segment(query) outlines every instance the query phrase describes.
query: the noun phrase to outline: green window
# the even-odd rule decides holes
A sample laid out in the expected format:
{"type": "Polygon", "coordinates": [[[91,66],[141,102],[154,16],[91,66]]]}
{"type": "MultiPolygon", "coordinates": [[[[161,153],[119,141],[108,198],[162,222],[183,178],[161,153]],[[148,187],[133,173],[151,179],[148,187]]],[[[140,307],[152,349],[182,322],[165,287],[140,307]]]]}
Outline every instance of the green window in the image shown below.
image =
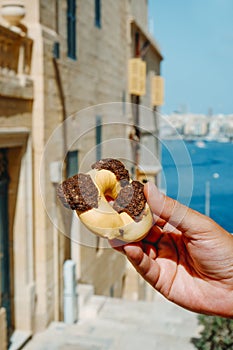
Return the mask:
{"type": "Polygon", "coordinates": [[[70,177],[78,173],[78,152],[76,149],[75,151],[71,151],[67,153],[67,177],[70,177]]]}
{"type": "Polygon", "coordinates": [[[96,116],[96,160],[98,160],[102,158],[102,118],[100,116],[96,116]]]}
{"type": "Polygon", "coordinates": [[[76,0],[67,0],[67,44],[68,50],[67,55],[69,58],[76,59],[76,0]]]}
{"type": "Polygon", "coordinates": [[[95,26],[99,28],[101,28],[101,0],[95,0],[95,26]]]}

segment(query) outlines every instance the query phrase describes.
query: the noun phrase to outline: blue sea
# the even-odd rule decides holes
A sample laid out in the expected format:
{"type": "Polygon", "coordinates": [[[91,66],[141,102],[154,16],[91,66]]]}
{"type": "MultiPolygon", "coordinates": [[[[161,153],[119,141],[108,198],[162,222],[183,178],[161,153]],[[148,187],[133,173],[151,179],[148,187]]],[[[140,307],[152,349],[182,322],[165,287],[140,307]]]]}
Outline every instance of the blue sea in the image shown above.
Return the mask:
{"type": "Polygon", "coordinates": [[[225,143],[213,141],[194,141],[172,140],[162,140],[162,162],[163,170],[161,180],[161,186],[170,197],[174,198],[196,210],[209,215],[213,219],[230,232],[233,233],[233,143],[225,143]]]}

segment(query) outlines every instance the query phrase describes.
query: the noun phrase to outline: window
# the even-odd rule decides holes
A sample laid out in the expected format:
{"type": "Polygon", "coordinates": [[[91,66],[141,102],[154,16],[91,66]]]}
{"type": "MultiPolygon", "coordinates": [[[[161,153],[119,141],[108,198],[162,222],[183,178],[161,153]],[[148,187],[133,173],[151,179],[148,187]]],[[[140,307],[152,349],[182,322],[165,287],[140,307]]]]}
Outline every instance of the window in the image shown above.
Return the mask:
{"type": "Polygon", "coordinates": [[[102,118],[99,116],[97,116],[96,119],[96,160],[97,160],[101,159],[102,155],[102,144],[101,146],[102,138],[102,118]]]}
{"type": "Polygon", "coordinates": [[[101,28],[101,0],[95,0],[95,26],[99,28],[101,28]]]}
{"type": "Polygon", "coordinates": [[[110,288],[109,294],[111,298],[112,297],[113,299],[114,295],[114,286],[113,284],[110,288]]]}
{"type": "Polygon", "coordinates": [[[78,152],[76,149],[75,151],[71,151],[67,153],[67,177],[70,177],[78,173],[78,152]]]}
{"type": "Polygon", "coordinates": [[[126,94],[125,89],[122,93],[122,115],[125,115],[126,111],[126,94]]]}
{"type": "Polygon", "coordinates": [[[67,43],[68,49],[67,56],[73,59],[76,59],[76,0],[67,0],[67,43]]]}

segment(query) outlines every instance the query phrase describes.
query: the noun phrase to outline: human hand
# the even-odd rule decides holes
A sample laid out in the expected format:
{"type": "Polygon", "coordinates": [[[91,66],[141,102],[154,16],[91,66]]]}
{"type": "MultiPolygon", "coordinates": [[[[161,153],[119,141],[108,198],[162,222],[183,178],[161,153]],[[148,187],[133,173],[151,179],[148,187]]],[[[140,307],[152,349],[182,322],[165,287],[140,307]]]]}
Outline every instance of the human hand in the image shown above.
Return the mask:
{"type": "Polygon", "coordinates": [[[169,300],[183,307],[195,312],[211,314],[227,317],[233,317],[233,237],[215,222],[206,216],[199,213],[160,193],[154,184],[150,183],[145,185],[146,198],[154,216],[155,223],[145,239],[139,242],[119,246],[119,242],[110,242],[116,249],[124,253],[141,276],[169,300]]]}

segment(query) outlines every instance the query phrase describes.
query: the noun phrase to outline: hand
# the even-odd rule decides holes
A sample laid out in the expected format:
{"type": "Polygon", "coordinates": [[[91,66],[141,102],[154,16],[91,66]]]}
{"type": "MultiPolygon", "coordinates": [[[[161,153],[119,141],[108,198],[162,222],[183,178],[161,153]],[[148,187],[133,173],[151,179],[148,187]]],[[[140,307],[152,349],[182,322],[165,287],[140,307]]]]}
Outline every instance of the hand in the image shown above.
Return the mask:
{"type": "MultiPolygon", "coordinates": [[[[154,216],[155,223],[145,239],[139,242],[116,247],[114,248],[124,253],[143,278],[168,299],[183,307],[195,312],[211,314],[226,317],[233,317],[233,237],[226,231],[211,219],[160,193],[153,183],[147,183],[145,187],[145,194],[154,216]]],[[[110,242],[114,246],[117,242],[110,242]]]]}

